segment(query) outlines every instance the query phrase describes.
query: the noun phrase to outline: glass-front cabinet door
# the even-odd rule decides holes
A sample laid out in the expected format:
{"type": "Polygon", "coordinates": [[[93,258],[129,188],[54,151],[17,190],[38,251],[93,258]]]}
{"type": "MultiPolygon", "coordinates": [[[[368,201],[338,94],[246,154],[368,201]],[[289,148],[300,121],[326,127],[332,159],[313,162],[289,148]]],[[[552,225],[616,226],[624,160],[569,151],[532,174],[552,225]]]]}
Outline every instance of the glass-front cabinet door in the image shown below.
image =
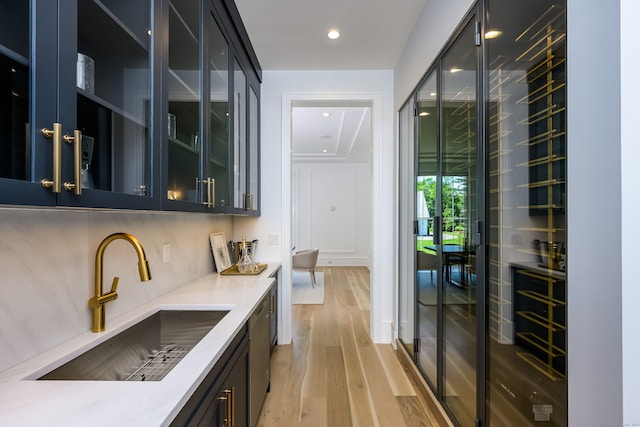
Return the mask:
{"type": "Polygon", "coordinates": [[[462,426],[474,425],[476,418],[477,345],[478,341],[476,312],[475,249],[471,237],[472,224],[477,220],[477,153],[478,139],[477,76],[477,49],[474,44],[475,32],[475,21],[468,24],[442,59],[442,102],[442,187],[440,201],[442,244],[440,248],[444,272],[442,313],[443,359],[443,402],[462,426]]]}
{"type": "Polygon", "coordinates": [[[63,190],[58,204],[117,207],[152,207],[152,138],[151,113],[155,107],[152,87],[154,76],[151,63],[154,35],[151,0],[132,0],[125,3],[115,0],[60,0],[60,16],[59,89],[60,109],[58,116],[63,132],[63,190]]]}
{"type": "Polygon", "coordinates": [[[247,80],[244,72],[237,60],[234,60],[233,87],[233,140],[234,154],[233,158],[234,176],[234,189],[233,193],[234,197],[232,207],[240,209],[244,209],[245,203],[247,170],[247,98],[247,80]]]}
{"type": "Polygon", "coordinates": [[[567,316],[566,213],[566,3],[561,0],[523,0],[516,3],[506,0],[490,0],[486,36],[488,94],[486,99],[488,122],[487,148],[488,164],[488,279],[487,378],[486,388],[488,426],[567,426],[567,353],[567,316]]]}
{"type": "Polygon", "coordinates": [[[259,197],[260,183],[260,138],[259,130],[260,126],[259,117],[259,98],[257,94],[259,91],[255,89],[253,85],[249,84],[249,123],[248,160],[249,164],[248,169],[248,192],[245,197],[245,209],[251,211],[259,211],[260,201],[259,197]]]}
{"type": "Polygon", "coordinates": [[[414,246],[416,250],[415,286],[417,322],[416,327],[419,344],[416,349],[416,362],[435,392],[438,388],[438,347],[439,307],[438,303],[442,288],[441,265],[438,260],[439,249],[442,245],[440,234],[434,228],[440,222],[436,220],[441,214],[437,207],[440,177],[439,160],[439,100],[437,88],[437,74],[433,71],[417,91],[415,122],[416,120],[416,170],[414,182],[415,188],[415,213],[416,229],[414,246]]]}
{"type": "Polygon", "coordinates": [[[35,132],[40,120],[56,121],[56,67],[57,45],[48,43],[56,33],[57,23],[48,18],[56,15],[57,3],[42,2],[36,6],[35,1],[1,1],[0,6],[0,190],[0,201],[4,203],[52,205],[56,203],[55,194],[42,188],[40,180],[53,178],[53,148],[51,143],[35,132]],[[36,86],[32,82],[37,78],[45,79],[49,84],[36,86]],[[33,18],[42,19],[43,24],[36,27],[33,18]]]}
{"type": "Polygon", "coordinates": [[[205,136],[201,131],[202,90],[201,55],[201,9],[199,0],[187,0],[169,3],[168,88],[168,110],[166,120],[167,157],[168,165],[166,194],[162,194],[170,202],[168,206],[172,205],[178,209],[182,200],[196,204],[208,202],[208,196],[211,192],[209,177],[203,176],[203,168],[201,168],[201,137],[205,136]],[[204,193],[200,192],[200,188],[204,188],[204,193]]]}
{"type": "Polygon", "coordinates": [[[229,88],[229,49],[227,41],[217,25],[212,24],[208,33],[209,94],[209,127],[208,156],[210,175],[213,180],[212,187],[214,191],[213,199],[215,206],[222,207],[228,206],[231,194],[229,186],[231,170],[230,164],[231,154],[229,140],[230,135],[229,88]]]}
{"type": "Polygon", "coordinates": [[[2,66],[0,73],[0,103],[2,110],[2,159],[0,167],[1,202],[20,204],[147,208],[153,207],[151,167],[151,109],[153,105],[151,64],[153,33],[150,0],[136,0],[125,3],[111,0],[93,1],[58,0],[50,2],[6,1],[0,2],[0,59],[2,66]]]}

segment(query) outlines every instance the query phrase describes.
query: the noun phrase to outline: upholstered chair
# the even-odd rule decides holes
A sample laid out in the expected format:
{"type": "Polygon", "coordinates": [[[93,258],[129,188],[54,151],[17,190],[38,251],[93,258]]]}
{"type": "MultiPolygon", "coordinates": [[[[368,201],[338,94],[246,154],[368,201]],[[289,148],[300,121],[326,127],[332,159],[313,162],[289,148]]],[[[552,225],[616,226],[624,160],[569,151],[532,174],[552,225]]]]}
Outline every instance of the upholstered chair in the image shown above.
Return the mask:
{"type": "Polygon", "coordinates": [[[315,275],[315,269],[319,252],[319,249],[310,249],[297,251],[292,257],[292,270],[302,270],[309,271],[311,278],[312,283],[312,287],[315,287],[316,282],[315,275]]]}

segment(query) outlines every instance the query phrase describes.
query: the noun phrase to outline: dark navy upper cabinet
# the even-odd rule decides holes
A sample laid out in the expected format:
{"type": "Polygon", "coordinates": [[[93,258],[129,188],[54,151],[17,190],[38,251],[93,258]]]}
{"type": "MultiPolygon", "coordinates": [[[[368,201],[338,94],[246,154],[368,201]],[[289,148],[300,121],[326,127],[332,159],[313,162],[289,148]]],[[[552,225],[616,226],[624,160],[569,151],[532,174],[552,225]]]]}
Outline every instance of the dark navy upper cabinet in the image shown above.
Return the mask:
{"type": "Polygon", "coordinates": [[[259,214],[257,191],[260,177],[251,175],[252,161],[257,164],[252,169],[257,172],[259,144],[259,92],[261,71],[234,3],[227,0],[188,0],[169,4],[167,13],[168,43],[164,55],[167,59],[166,107],[167,138],[165,139],[163,165],[167,178],[163,183],[162,206],[163,210],[175,210],[250,215],[259,214]]]}
{"type": "Polygon", "coordinates": [[[2,28],[0,35],[0,57],[3,64],[0,86],[3,161],[0,167],[2,191],[0,203],[117,208],[152,209],[161,206],[152,192],[160,177],[152,175],[160,154],[154,148],[153,112],[160,104],[159,68],[153,65],[154,42],[153,0],[133,0],[126,3],[112,0],[63,0],[44,2],[31,0],[22,2],[1,2],[2,28]]]}
{"type": "MultiPolygon", "coordinates": [[[[230,213],[246,213],[249,188],[248,172],[240,177],[233,174],[240,169],[233,163],[240,161],[248,171],[250,159],[240,157],[251,137],[257,141],[258,127],[250,124],[249,82],[253,82],[259,101],[259,72],[252,49],[243,45],[248,39],[233,3],[220,0],[217,7],[208,0],[185,0],[177,2],[166,0],[60,0],[48,2],[32,0],[19,2],[1,1],[0,9],[0,204],[192,211],[230,213]],[[239,97],[235,96],[234,62],[232,58],[252,73],[239,97]],[[233,191],[242,192],[243,205],[238,205],[233,191]]],[[[251,117],[258,121],[256,110],[251,117]]]]}
{"type": "Polygon", "coordinates": [[[50,182],[53,178],[52,142],[41,135],[38,129],[55,120],[56,108],[56,71],[57,45],[50,41],[55,40],[56,24],[48,17],[57,15],[56,2],[40,2],[31,6],[29,2],[2,1],[0,5],[0,186],[0,202],[7,204],[24,204],[55,205],[56,196],[39,183],[44,179],[50,182]],[[37,27],[30,24],[35,20],[42,23],[37,27]]]}

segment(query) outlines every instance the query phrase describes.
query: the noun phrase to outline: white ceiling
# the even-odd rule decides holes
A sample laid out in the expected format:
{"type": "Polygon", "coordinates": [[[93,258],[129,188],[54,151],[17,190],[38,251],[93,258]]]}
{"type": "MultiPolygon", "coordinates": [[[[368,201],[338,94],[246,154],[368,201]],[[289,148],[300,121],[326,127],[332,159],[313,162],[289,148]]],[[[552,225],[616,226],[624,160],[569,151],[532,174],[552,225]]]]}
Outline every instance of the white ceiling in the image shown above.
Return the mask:
{"type": "MultiPolygon", "coordinates": [[[[426,0],[327,0],[323,1],[301,0],[235,0],[237,6],[263,70],[393,70],[412,31],[426,0]],[[326,34],[331,28],[341,31],[341,38],[331,41],[326,34]]],[[[369,106],[340,103],[319,105],[300,103],[293,110],[293,156],[295,161],[356,162],[370,161],[371,115],[369,106]],[[329,118],[320,115],[324,111],[333,113],[329,118]]]]}
{"type": "Polygon", "coordinates": [[[350,70],[393,69],[413,29],[426,0],[235,0],[236,4],[263,69],[268,70],[350,70]],[[330,29],[338,29],[342,35],[338,40],[331,40],[326,36],[330,29]]]}
{"type": "Polygon", "coordinates": [[[371,133],[371,109],[369,105],[351,102],[329,103],[308,102],[294,104],[292,110],[292,138],[293,142],[292,157],[293,162],[350,162],[365,163],[370,161],[371,133]]]}

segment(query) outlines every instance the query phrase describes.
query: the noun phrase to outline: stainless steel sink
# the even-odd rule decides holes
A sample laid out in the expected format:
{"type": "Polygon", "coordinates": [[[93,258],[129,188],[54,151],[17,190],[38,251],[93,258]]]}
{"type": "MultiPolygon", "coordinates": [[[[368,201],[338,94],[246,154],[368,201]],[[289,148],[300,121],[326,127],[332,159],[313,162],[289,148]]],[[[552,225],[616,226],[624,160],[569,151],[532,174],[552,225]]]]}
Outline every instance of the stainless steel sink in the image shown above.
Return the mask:
{"type": "Polygon", "coordinates": [[[92,380],[115,381],[160,381],[224,316],[230,311],[161,310],[43,376],[38,380],[92,380]]]}

